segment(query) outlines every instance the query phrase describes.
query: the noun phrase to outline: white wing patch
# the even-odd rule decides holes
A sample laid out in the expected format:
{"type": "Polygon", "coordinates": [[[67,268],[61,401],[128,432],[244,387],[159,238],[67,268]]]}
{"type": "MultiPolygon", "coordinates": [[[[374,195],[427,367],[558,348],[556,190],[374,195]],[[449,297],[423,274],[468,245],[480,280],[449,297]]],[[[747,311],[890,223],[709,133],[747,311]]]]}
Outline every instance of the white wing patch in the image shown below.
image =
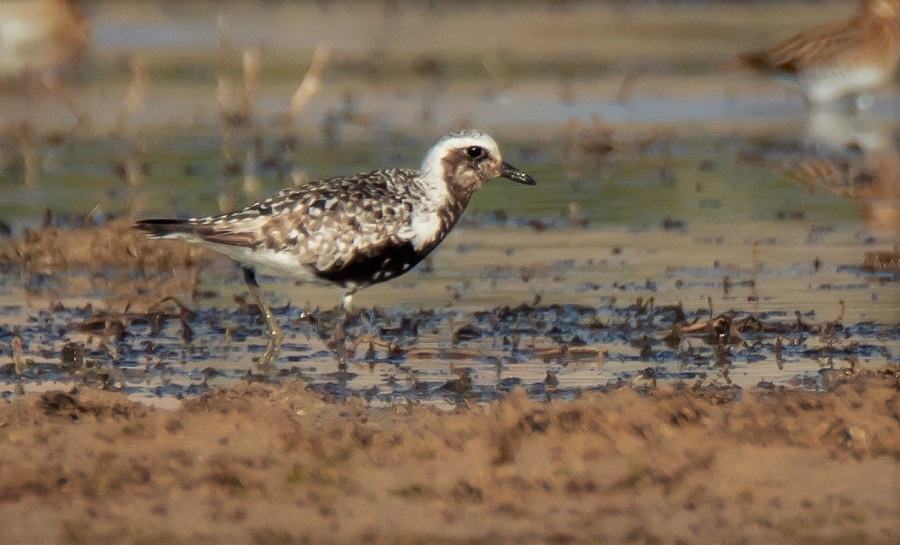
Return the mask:
{"type": "Polygon", "coordinates": [[[814,102],[828,102],[856,90],[866,90],[878,87],[887,79],[889,73],[883,69],[875,66],[861,66],[853,69],[841,69],[835,68],[819,70],[809,69],[800,79],[800,84],[814,102]]]}
{"type": "Polygon", "coordinates": [[[311,269],[299,261],[297,254],[292,253],[275,251],[263,248],[254,250],[250,248],[233,246],[221,244],[207,244],[206,246],[231,258],[239,263],[270,270],[282,276],[306,282],[314,282],[318,280],[311,269]]]}

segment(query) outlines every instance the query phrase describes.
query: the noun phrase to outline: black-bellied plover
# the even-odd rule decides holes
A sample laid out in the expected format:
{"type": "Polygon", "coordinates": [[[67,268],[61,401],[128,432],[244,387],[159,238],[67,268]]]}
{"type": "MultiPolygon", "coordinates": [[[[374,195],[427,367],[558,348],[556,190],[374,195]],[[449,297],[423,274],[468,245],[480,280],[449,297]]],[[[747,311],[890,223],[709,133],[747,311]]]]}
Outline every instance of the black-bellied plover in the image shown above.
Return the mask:
{"type": "Polygon", "coordinates": [[[475,191],[491,178],[503,177],[525,185],[535,185],[534,179],[503,161],[497,143],[486,134],[474,130],[451,134],[439,140],[425,155],[420,170],[386,169],[353,176],[331,178],[284,190],[272,198],[231,213],[190,219],[154,219],[138,221],[134,226],[155,238],[182,239],[223,253],[240,264],[251,295],[265,316],[269,342],[259,364],[268,366],[277,356],[284,335],[272,312],[265,303],[256,279],[255,267],[264,267],[280,275],[306,282],[322,283],[339,287],[344,292],[335,329],[338,361],[342,368],[347,362],[342,322],[350,308],[353,294],[363,288],[395,278],[409,271],[439,244],[460,218],[475,191]]]}
{"type": "Polygon", "coordinates": [[[803,93],[808,103],[815,105],[829,102],[843,96],[864,93],[881,86],[889,81],[900,59],[900,0],[861,0],[858,13],[850,20],[820,25],[802,32],[766,50],[744,54],[740,59],[745,65],[760,72],[793,82],[803,93]]]}

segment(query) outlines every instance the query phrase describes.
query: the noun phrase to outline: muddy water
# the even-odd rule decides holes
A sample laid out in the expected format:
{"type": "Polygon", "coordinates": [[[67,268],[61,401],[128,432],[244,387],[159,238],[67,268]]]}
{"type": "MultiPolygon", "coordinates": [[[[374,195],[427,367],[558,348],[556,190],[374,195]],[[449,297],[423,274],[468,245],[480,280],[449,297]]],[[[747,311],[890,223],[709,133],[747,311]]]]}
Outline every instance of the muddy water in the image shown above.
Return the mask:
{"type": "MultiPolygon", "coordinates": [[[[417,31],[424,20],[447,28],[470,21],[470,14],[413,12],[396,31],[415,52],[385,41],[382,65],[366,53],[378,35],[336,46],[333,71],[296,124],[283,122],[285,106],[316,42],[286,43],[263,53],[263,76],[249,121],[225,121],[238,101],[212,97],[223,88],[240,89],[239,55],[252,30],[279,13],[251,13],[240,30],[214,30],[215,13],[160,10],[150,22],[114,9],[95,16],[95,59],[75,89],[76,103],[95,122],[91,128],[72,129],[70,114],[51,98],[12,93],[0,96],[0,218],[14,240],[46,223],[66,229],[103,229],[110,218],[205,214],[245,204],[297,181],[394,165],[415,166],[436,135],[472,123],[497,135],[507,159],[539,180],[534,189],[493,181],[477,195],[463,221],[431,259],[403,278],[359,293],[349,332],[358,342],[348,373],[339,375],[328,344],[338,292],[263,276],[264,287],[287,334],[281,356],[274,369],[259,369],[253,362],[264,350],[263,326],[233,265],[225,260],[161,273],[187,309],[168,301],[151,308],[154,295],[138,286],[145,273],[109,265],[44,270],[32,263],[0,262],[0,393],[5,396],[87,383],[123,391],[134,398],[168,407],[210,388],[245,381],[307,380],[313,388],[339,395],[363,396],[378,404],[409,400],[451,404],[470,399],[487,400],[521,386],[536,397],[567,397],[628,382],[650,386],[661,381],[723,387],[825,389],[836,375],[897,362],[900,355],[900,294],[896,261],[900,164],[893,149],[898,120],[896,91],[879,91],[873,109],[859,116],[805,117],[797,98],[743,76],[723,78],[717,67],[736,42],[714,34],[702,48],[691,40],[696,11],[651,9],[621,36],[609,36],[610,51],[634,51],[633,59],[598,54],[571,75],[544,68],[585,53],[567,42],[518,44],[520,55],[481,58],[463,45],[417,31]],[[662,20],[676,44],[665,62],[639,77],[628,97],[622,94],[624,71],[665,53],[632,47],[642,32],[658,32],[662,20]],[[145,82],[139,105],[123,106],[136,80],[145,82]],[[409,68],[432,54],[438,75],[409,68]],[[161,27],[172,40],[156,44],[161,27]],[[679,52],[694,51],[690,67],[679,52]],[[184,57],[166,54],[176,44],[184,57]]],[[[620,12],[581,9],[556,13],[523,9],[510,28],[573,23],[608,25],[620,12]]],[[[297,19],[342,28],[362,19],[337,8],[297,19]]],[[[705,24],[727,28],[747,14],[733,7],[721,12],[704,11],[705,24]]],[[[793,10],[799,24],[817,13],[793,10]]]]}
{"type": "MultiPolygon", "coordinates": [[[[559,149],[529,151],[527,142],[505,142],[511,161],[535,174],[541,184],[533,190],[495,180],[477,197],[466,218],[429,261],[407,276],[358,294],[349,332],[357,342],[354,363],[340,375],[328,345],[338,292],[264,276],[265,289],[287,334],[277,367],[260,370],[254,363],[264,349],[263,325],[254,309],[241,306],[246,293],[237,270],[225,260],[199,270],[196,299],[182,292],[188,314],[167,303],[158,314],[129,311],[128,282],[133,270],[65,271],[42,274],[7,266],[0,285],[4,345],[10,348],[17,333],[23,341],[24,370],[5,365],[3,395],[83,383],[99,384],[163,406],[214,387],[243,381],[305,379],[315,388],[339,395],[360,395],[382,404],[409,399],[440,403],[493,398],[520,386],[539,397],[570,397],[585,389],[608,388],[626,382],[650,385],[663,381],[745,388],[781,386],[806,389],[825,389],[834,375],[896,362],[900,349],[898,273],[864,268],[868,253],[893,250],[891,236],[864,223],[865,202],[808,189],[771,166],[785,152],[781,144],[774,150],[754,139],[672,137],[645,150],[614,153],[600,164],[590,155],[560,165],[559,149]]],[[[21,198],[6,200],[15,235],[41,220],[37,210],[58,209],[50,223],[102,225],[107,212],[124,213],[138,201],[142,214],[215,210],[223,194],[236,201],[247,198],[237,180],[214,189],[198,174],[191,183],[171,184],[164,179],[180,165],[150,166],[142,188],[77,187],[79,170],[100,169],[111,160],[89,144],[71,146],[38,189],[14,188],[21,198]],[[66,216],[102,200],[102,212],[86,219],[66,216]]],[[[202,151],[183,151],[177,160],[194,166],[212,162],[202,151]]],[[[376,146],[343,152],[363,160],[380,155],[376,146]]],[[[276,173],[263,171],[261,192],[277,187],[276,173]]],[[[295,155],[295,163],[325,170],[305,160],[305,151],[295,155]]],[[[175,270],[173,280],[190,278],[191,271],[175,270]]],[[[414,141],[410,155],[428,144],[414,141]]]]}

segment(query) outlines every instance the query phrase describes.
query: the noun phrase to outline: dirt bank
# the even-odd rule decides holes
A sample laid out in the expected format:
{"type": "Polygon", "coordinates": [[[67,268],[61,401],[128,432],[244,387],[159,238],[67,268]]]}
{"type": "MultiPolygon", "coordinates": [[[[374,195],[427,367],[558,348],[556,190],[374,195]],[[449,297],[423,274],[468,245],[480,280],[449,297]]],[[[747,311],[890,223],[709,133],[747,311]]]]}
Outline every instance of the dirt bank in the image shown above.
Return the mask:
{"type": "Polygon", "coordinates": [[[829,392],[661,389],[588,394],[573,402],[536,402],[519,393],[494,404],[464,406],[450,413],[416,405],[371,410],[359,399],[343,402],[323,399],[298,382],[277,386],[250,384],[217,391],[186,402],[175,412],[152,409],[115,394],[92,390],[30,394],[0,405],[0,523],[7,543],[692,543],[888,543],[896,539],[900,514],[897,492],[900,439],[897,366],[847,379],[829,392]]]}

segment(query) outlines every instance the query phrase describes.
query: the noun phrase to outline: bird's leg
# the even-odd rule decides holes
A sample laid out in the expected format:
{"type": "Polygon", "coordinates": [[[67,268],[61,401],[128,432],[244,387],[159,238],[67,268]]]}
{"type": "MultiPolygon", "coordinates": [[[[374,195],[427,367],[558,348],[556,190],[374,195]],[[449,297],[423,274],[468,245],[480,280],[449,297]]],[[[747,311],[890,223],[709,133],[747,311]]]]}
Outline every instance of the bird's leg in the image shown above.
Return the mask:
{"type": "Polygon", "coordinates": [[[352,309],[352,304],[353,290],[343,295],[341,304],[336,315],[333,336],[338,363],[339,371],[346,371],[348,360],[345,327],[352,309]]]}
{"type": "Polygon", "coordinates": [[[255,273],[253,269],[249,267],[242,267],[245,282],[255,303],[264,314],[267,325],[266,333],[268,340],[267,346],[263,355],[258,361],[259,367],[267,367],[274,363],[280,350],[284,334],[277,322],[274,315],[264,301],[260,287],[256,279],[255,273]]]}

